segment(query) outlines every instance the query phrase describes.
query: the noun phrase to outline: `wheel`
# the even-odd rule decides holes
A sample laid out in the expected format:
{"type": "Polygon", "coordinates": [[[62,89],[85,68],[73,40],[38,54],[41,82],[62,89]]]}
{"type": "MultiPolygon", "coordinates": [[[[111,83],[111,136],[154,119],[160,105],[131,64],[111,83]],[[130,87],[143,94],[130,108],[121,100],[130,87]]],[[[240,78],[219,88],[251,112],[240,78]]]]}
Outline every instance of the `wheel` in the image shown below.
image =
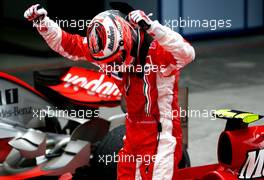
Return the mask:
{"type": "Polygon", "coordinates": [[[182,158],[178,165],[178,168],[181,169],[186,168],[191,166],[190,158],[188,152],[186,148],[183,148],[182,154],[182,158]]]}
{"type": "Polygon", "coordinates": [[[124,125],[120,125],[108,133],[98,145],[96,148],[91,161],[91,165],[94,170],[93,172],[96,174],[97,179],[101,179],[116,180],[117,176],[117,162],[113,160],[114,161],[110,162],[106,165],[106,163],[101,161],[100,160],[101,157],[104,157],[108,155],[109,157],[114,158],[114,155],[117,155],[119,151],[123,146],[123,137],[125,134],[125,127],[124,125]]]}

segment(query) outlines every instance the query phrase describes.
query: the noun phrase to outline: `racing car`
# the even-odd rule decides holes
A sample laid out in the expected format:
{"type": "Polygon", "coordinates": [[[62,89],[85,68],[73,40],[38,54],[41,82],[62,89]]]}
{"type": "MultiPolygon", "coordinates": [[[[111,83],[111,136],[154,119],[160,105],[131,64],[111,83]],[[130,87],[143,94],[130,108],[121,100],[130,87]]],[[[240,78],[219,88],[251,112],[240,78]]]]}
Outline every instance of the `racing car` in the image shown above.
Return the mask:
{"type": "MultiPolygon", "coordinates": [[[[91,91],[92,95],[84,96],[82,102],[72,98],[64,97],[62,92],[60,98],[52,99],[51,93],[47,90],[46,96],[26,83],[12,76],[5,73],[0,73],[0,142],[1,146],[0,153],[0,179],[25,179],[44,176],[50,176],[58,178],[66,173],[74,174],[74,177],[85,176],[86,174],[80,173],[80,167],[90,169],[91,160],[91,156],[99,153],[106,148],[102,143],[110,140],[116,143],[108,145],[108,150],[112,153],[119,150],[122,145],[122,137],[118,138],[117,134],[121,136],[124,134],[124,125],[120,124],[114,125],[110,121],[99,117],[98,108],[102,103],[104,106],[111,107],[120,104],[120,94],[118,93],[114,96],[110,94],[105,98],[101,97],[102,94],[91,91]],[[101,144],[97,143],[102,140],[101,144]]],[[[90,71],[89,76],[95,83],[97,77],[92,76],[95,72],[90,71]]],[[[113,82],[106,78],[102,81],[109,84],[113,82]]],[[[74,98],[78,97],[79,92],[73,91],[75,95],[74,98]]],[[[108,171],[111,172],[115,177],[115,171],[108,171]]],[[[110,168],[116,168],[114,163],[110,168]]],[[[92,178],[92,173],[87,173],[92,178]]],[[[66,86],[63,90],[67,90],[66,86]]],[[[92,166],[96,166],[95,162],[92,166]]]]}

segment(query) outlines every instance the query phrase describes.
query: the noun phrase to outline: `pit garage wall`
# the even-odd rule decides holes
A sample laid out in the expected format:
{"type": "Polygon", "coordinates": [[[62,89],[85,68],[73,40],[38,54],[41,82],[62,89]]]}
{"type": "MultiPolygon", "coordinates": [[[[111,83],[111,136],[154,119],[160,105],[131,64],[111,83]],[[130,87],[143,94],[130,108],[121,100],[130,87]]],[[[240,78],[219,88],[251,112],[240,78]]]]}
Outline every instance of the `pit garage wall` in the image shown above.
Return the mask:
{"type": "Polygon", "coordinates": [[[160,20],[165,24],[170,20],[179,20],[180,18],[185,19],[203,20],[205,19],[210,20],[214,19],[218,20],[222,19],[226,20],[230,18],[232,26],[229,28],[218,28],[215,30],[210,30],[209,28],[195,27],[185,27],[187,28],[174,27],[173,29],[181,33],[185,36],[200,36],[198,37],[216,34],[220,35],[229,32],[245,32],[254,33],[250,30],[254,30],[264,28],[264,0],[220,0],[222,1],[216,0],[159,0],[160,6],[160,20]]]}

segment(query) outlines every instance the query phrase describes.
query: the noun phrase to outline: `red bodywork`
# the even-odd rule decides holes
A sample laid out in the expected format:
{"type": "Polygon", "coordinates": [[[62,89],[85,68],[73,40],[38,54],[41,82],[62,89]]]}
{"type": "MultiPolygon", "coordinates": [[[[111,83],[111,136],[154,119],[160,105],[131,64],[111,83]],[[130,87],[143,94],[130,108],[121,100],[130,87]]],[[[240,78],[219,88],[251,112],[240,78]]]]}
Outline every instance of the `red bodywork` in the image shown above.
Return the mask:
{"type": "Polygon", "coordinates": [[[49,174],[46,172],[41,170],[41,166],[38,166],[34,168],[27,171],[24,171],[24,172],[13,175],[4,176],[0,176],[0,179],[3,180],[17,180],[28,179],[36,177],[43,176],[49,174]]]}
{"type": "Polygon", "coordinates": [[[114,82],[112,78],[109,77],[102,73],[87,69],[78,67],[72,67],[65,75],[61,77],[61,83],[53,86],[48,86],[53,90],[57,92],[66,98],[73,100],[75,104],[85,104],[89,103],[89,106],[115,106],[119,105],[121,98],[121,94],[118,88],[114,82]],[[100,105],[97,104],[100,103],[100,105]]]}
{"type": "Polygon", "coordinates": [[[12,138],[4,138],[0,139],[0,163],[3,163],[7,156],[10,152],[12,148],[10,147],[8,143],[12,138]]]}
{"type": "MultiPolygon", "coordinates": [[[[178,170],[178,175],[177,179],[190,180],[235,180],[240,178],[244,180],[247,174],[250,180],[254,177],[257,167],[263,169],[264,165],[262,160],[257,161],[257,156],[260,158],[264,157],[259,155],[261,153],[256,153],[255,159],[251,159],[252,164],[250,164],[254,166],[246,166],[246,162],[249,161],[248,157],[248,152],[258,151],[264,149],[264,126],[254,126],[246,128],[232,131],[224,131],[220,136],[218,146],[218,164],[187,168],[178,170]],[[244,166],[245,170],[241,171],[244,166]]],[[[264,174],[262,174],[258,179],[264,179],[264,174]]]]}

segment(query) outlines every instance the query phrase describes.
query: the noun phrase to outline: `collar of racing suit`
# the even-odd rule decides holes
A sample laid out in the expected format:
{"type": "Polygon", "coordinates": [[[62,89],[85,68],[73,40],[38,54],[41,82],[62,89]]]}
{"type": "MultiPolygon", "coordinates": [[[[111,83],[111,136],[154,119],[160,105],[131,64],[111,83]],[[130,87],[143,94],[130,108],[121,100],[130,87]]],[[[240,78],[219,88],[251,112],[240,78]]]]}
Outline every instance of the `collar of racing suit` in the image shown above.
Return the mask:
{"type": "MultiPolygon", "coordinates": [[[[153,38],[147,33],[143,30],[141,30],[137,28],[136,31],[137,34],[133,44],[132,49],[130,53],[130,57],[131,55],[134,59],[133,65],[139,65],[143,67],[145,66],[146,60],[146,56],[147,56],[150,45],[153,40],[153,38]]],[[[137,73],[136,74],[141,78],[143,78],[144,74],[144,70],[143,72],[137,73]]]]}

